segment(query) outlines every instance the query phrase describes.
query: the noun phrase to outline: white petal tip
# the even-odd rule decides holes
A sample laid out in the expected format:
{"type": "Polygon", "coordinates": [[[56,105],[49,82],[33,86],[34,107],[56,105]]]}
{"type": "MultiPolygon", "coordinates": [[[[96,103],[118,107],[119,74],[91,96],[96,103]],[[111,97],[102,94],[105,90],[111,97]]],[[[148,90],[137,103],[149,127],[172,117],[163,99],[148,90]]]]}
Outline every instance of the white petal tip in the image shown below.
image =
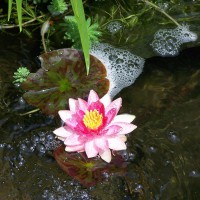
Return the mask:
{"type": "Polygon", "coordinates": [[[58,111],[58,113],[63,122],[67,122],[65,121],[71,117],[70,112],[69,110],[62,110],[58,111]]]}
{"type": "Polygon", "coordinates": [[[111,155],[111,151],[108,149],[109,150],[105,151],[101,154],[100,155],[102,159],[108,163],[112,162],[111,161],[111,157],[112,159],[111,155]]]}

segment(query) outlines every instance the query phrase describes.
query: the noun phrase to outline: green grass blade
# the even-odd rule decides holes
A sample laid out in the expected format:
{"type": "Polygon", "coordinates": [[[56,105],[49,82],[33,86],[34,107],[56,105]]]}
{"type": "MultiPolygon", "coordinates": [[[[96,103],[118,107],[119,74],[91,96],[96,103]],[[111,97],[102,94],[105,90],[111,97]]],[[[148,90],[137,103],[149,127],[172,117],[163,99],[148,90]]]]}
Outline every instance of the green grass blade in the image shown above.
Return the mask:
{"type": "Polygon", "coordinates": [[[90,48],[90,43],[88,33],[86,21],[85,16],[82,0],[70,0],[75,17],[78,25],[78,28],[80,36],[82,47],[84,55],[86,67],[87,75],[89,74],[90,62],[90,58],[89,54],[90,48]]]}
{"type": "Polygon", "coordinates": [[[13,0],[8,0],[8,22],[10,19],[11,13],[13,0]]]}
{"type": "Polygon", "coordinates": [[[18,17],[18,21],[20,29],[20,33],[22,30],[22,0],[16,0],[17,12],[18,17]]]}

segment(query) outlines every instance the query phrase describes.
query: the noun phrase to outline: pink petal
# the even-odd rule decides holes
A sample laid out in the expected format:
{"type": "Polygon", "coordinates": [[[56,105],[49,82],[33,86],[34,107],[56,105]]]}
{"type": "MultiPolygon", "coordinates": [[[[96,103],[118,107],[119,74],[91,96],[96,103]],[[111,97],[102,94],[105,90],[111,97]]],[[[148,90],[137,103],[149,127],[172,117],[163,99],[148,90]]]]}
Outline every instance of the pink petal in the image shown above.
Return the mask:
{"type": "Polygon", "coordinates": [[[105,108],[111,103],[111,98],[109,94],[107,94],[103,96],[100,100],[100,102],[102,102],[105,108]]]}
{"type": "Polygon", "coordinates": [[[99,153],[99,154],[103,160],[109,163],[110,163],[111,159],[111,153],[110,149],[109,149],[101,153],[99,153]]]}
{"type": "Polygon", "coordinates": [[[127,137],[124,135],[119,135],[118,137],[124,142],[128,141],[127,140],[127,137]]]}
{"type": "Polygon", "coordinates": [[[115,100],[109,104],[106,108],[106,115],[109,111],[110,110],[114,108],[115,110],[116,108],[116,112],[117,114],[122,104],[122,100],[123,99],[119,98],[115,100]]]}
{"type": "Polygon", "coordinates": [[[103,150],[103,152],[107,150],[108,148],[108,143],[106,139],[102,137],[98,138],[95,138],[94,143],[98,150],[98,152],[102,152],[103,150]]]}
{"type": "Polygon", "coordinates": [[[106,122],[107,125],[110,124],[110,123],[116,115],[117,114],[117,110],[113,108],[109,110],[106,114],[107,119],[106,122]]]}
{"type": "Polygon", "coordinates": [[[72,135],[71,135],[65,139],[64,144],[70,146],[80,145],[83,144],[84,140],[83,142],[80,138],[80,135],[74,134],[72,135]]]}
{"type": "Polygon", "coordinates": [[[53,131],[53,133],[60,137],[66,138],[67,137],[71,135],[72,133],[64,128],[65,127],[61,127],[53,131]]]}
{"type": "Polygon", "coordinates": [[[74,129],[77,125],[78,124],[76,120],[77,119],[72,118],[70,120],[69,118],[66,122],[66,125],[70,127],[72,129],[74,129]]]}
{"type": "Polygon", "coordinates": [[[99,100],[95,102],[93,102],[88,106],[88,110],[92,110],[96,109],[98,112],[104,116],[105,112],[105,109],[103,103],[102,104],[99,100]]]}
{"type": "Polygon", "coordinates": [[[117,125],[112,125],[106,128],[108,130],[104,130],[107,132],[105,134],[106,136],[111,135],[115,135],[119,134],[122,129],[122,127],[117,125]]]}
{"type": "Polygon", "coordinates": [[[86,142],[85,145],[85,151],[87,155],[88,159],[89,158],[97,156],[98,152],[97,148],[95,147],[94,142],[93,140],[86,142]]]}
{"type": "Polygon", "coordinates": [[[135,116],[130,114],[123,114],[119,115],[115,116],[115,117],[112,122],[122,122],[131,123],[135,118],[135,116]]]}
{"type": "Polygon", "coordinates": [[[76,145],[74,146],[67,146],[65,147],[65,151],[71,152],[78,151],[79,152],[84,150],[84,145],[76,145]]]}
{"type": "Polygon", "coordinates": [[[77,111],[78,107],[78,101],[74,99],[70,98],[69,99],[69,107],[71,112],[74,113],[77,111]]]}
{"type": "Polygon", "coordinates": [[[127,134],[131,132],[137,128],[137,126],[136,125],[123,122],[117,122],[115,123],[111,123],[111,125],[116,125],[121,127],[122,128],[120,132],[118,133],[121,134],[127,134]]]}
{"type": "Polygon", "coordinates": [[[112,138],[108,138],[108,144],[110,149],[117,150],[125,150],[126,148],[126,146],[123,140],[118,137],[114,137],[112,138]]]}
{"type": "Polygon", "coordinates": [[[94,90],[90,90],[90,92],[88,98],[88,102],[89,106],[92,102],[95,102],[99,100],[99,98],[97,94],[94,90]]]}
{"type": "Polygon", "coordinates": [[[84,100],[79,98],[78,101],[79,109],[85,112],[86,111],[88,106],[86,101],[84,101],[84,100]]]}
{"type": "Polygon", "coordinates": [[[67,110],[62,110],[58,111],[58,113],[63,122],[67,122],[65,121],[73,116],[71,116],[71,111],[67,110]]]}

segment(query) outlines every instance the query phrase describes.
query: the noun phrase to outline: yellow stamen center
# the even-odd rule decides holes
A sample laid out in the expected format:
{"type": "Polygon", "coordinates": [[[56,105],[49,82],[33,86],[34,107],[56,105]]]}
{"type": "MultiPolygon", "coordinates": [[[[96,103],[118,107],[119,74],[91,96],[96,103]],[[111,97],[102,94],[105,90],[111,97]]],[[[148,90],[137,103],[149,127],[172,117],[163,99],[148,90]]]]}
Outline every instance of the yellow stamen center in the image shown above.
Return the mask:
{"type": "Polygon", "coordinates": [[[95,130],[99,128],[100,125],[101,127],[103,120],[102,114],[100,114],[95,108],[94,110],[86,111],[84,116],[83,118],[83,122],[86,127],[92,130],[95,130]]]}

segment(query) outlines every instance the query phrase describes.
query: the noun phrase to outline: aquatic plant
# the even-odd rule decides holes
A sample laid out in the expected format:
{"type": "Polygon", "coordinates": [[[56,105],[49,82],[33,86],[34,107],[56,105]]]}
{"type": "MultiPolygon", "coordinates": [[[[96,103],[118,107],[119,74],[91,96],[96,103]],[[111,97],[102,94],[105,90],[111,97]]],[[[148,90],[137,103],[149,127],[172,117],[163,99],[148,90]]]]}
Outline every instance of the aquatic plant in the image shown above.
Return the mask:
{"type": "Polygon", "coordinates": [[[43,12],[41,11],[38,12],[38,8],[34,7],[36,6],[32,4],[30,4],[26,1],[23,1],[22,4],[18,5],[17,3],[17,6],[14,2],[8,5],[8,19],[4,18],[3,16],[0,20],[0,24],[1,24],[0,28],[3,30],[11,29],[14,28],[19,27],[21,31],[31,38],[33,33],[33,30],[35,29],[30,30],[30,27],[31,26],[39,26],[39,25],[44,22],[42,21],[46,18],[43,12]],[[8,20],[10,21],[10,24],[8,24],[8,20]],[[16,19],[16,16],[18,16],[18,19],[16,19]],[[11,13],[11,9],[12,11],[12,16],[11,13]],[[16,22],[17,22],[17,24],[13,23],[16,22]],[[29,27],[29,28],[25,28],[28,27],[29,27]],[[13,7],[12,5],[13,3],[13,7]]]}
{"type": "Polygon", "coordinates": [[[122,104],[122,100],[120,97],[112,102],[110,96],[107,94],[100,99],[95,91],[91,90],[88,97],[88,101],[81,99],[76,100],[71,98],[69,100],[69,106],[70,110],[60,110],[59,114],[65,125],[55,130],[53,134],[56,134],[60,140],[64,141],[65,146],[65,151],[72,152],[81,152],[85,151],[88,158],[96,157],[98,154],[105,161],[109,163],[111,160],[111,150],[126,150],[125,140],[127,139],[125,135],[131,132],[138,127],[130,123],[135,119],[135,115],[125,114],[117,115],[122,104]]]}
{"type": "MultiPolygon", "coordinates": [[[[79,35],[78,26],[77,22],[74,16],[68,16],[66,17],[65,18],[65,23],[62,24],[62,25],[66,30],[64,39],[71,40],[73,43],[72,47],[77,49],[81,49],[81,40],[79,35]]],[[[88,34],[90,45],[92,44],[90,43],[95,43],[99,42],[99,38],[102,34],[103,33],[99,30],[99,26],[98,23],[91,23],[91,18],[88,18],[86,22],[87,26],[88,34]]]]}
{"type": "Polygon", "coordinates": [[[107,76],[107,72],[104,66],[98,59],[93,56],[90,56],[91,66],[90,73],[87,77],[85,66],[83,54],[82,52],[74,49],[61,49],[42,54],[39,58],[41,61],[41,67],[36,73],[32,73],[28,76],[26,81],[22,83],[22,88],[26,91],[23,97],[28,103],[41,109],[42,112],[48,114],[53,115],[57,115],[59,110],[67,109],[66,108],[69,103],[65,100],[71,97],[75,98],[79,97],[86,98],[89,91],[92,88],[99,92],[100,96],[102,96],[108,92],[109,88],[109,80],[105,77],[107,76]]]}
{"type": "Polygon", "coordinates": [[[22,67],[18,68],[17,72],[14,72],[14,76],[13,77],[15,80],[14,79],[13,83],[21,83],[25,81],[30,73],[30,71],[25,67],[22,67]]]}
{"type": "MultiPolygon", "coordinates": [[[[89,40],[87,27],[85,17],[84,9],[82,0],[76,1],[71,0],[72,9],[74,13],[78,26],[78,30],[80,35],[81,43],[85,59],[86,68],[87,74],[89,73],[90,65],[90,55],[89,57],[90,44],[89,40]]],[[[33,22],[33,21],[38,20],[39,22],[39,18],[43,17],[45,16],[36,17],[35,12],[30,12],[25,9],[23,9],[23,4],[22,0],[16,0],[16,11],[18,18],[18,25],[21,32],[23,26],[33,22]],[[27,14],[34,15],[34,18],[29,21],[22,24],[22,21],[23,11],[27,14]]],[[[67,5],[64,0],[52,0],[50,5],[48,7],[49,11],[53,14],[51,15],[56,15],[64,13],[67,8],[67,5]]],[[[13,0],[8,0],[8,21],[10,20],[12,8],[13,0]]],[[[1,26],[1,28],[12,28],[17,26],[15,25],[9,26],[5,25],[6,26],[1,26]]],[[[28,5],[27,0],[24,4],[28,5]]],[[[30,32],[26,31],[30,36],[30,32]]]]}
{"type": "Polygon", "coordinates": [[[49,7],[47,7],[51,14],[54,16],[61,14],[62,14],[68,9],[67,2],[66,4],[65,0],[53,0],[49,3],[51,4],[47,6],[49,7]]]}

